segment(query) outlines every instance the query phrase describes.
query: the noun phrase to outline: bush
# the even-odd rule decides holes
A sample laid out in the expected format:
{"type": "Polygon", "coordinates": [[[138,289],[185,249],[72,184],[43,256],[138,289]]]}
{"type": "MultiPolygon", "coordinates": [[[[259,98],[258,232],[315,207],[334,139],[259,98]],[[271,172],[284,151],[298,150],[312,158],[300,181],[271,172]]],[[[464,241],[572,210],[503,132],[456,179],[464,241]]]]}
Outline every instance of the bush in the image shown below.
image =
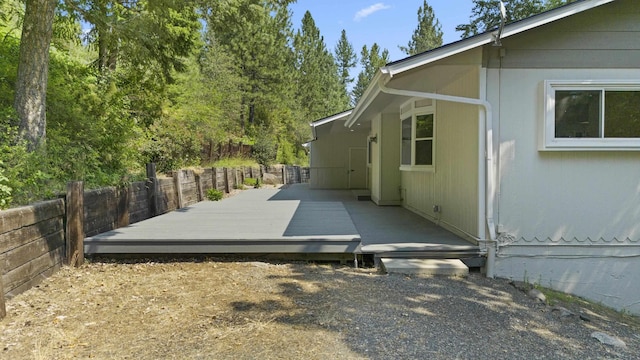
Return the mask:
{"type": "Polygon", "coordinates": [[[244,181],[244,185],[250,186],[252,187],[256,187],[259,183],[258,179],[254,178],[245,178],[244,181]]]}
{"type": "Polygon", "coordinates": [[[208,200],[213,201],[218,201],[222,199],[224,195],[222,191],[215,189],[209,189],[207,192],[206,196],[208,200]]]}

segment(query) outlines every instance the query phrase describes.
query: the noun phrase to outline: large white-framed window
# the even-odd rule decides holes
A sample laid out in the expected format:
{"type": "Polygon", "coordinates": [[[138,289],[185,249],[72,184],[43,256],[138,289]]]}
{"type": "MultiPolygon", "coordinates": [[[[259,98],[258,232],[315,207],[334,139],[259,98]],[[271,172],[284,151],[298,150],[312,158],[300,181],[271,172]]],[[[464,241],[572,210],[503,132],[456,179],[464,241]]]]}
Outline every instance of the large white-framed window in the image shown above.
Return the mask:
{"type": "Polygon", "coordinates": [[[431,100],[413,100],[401,106],[401,170],[422,170],[426,171],[433,170],[435,165],[435,152],[436,120],[435,103],[431,100]]]}
{"type": "Polygon", "coordinates": [[[542,150],[640,150],[640,79],[635,81],[545,81],[545,103],[544,138],[542,145],[542,150]]]}

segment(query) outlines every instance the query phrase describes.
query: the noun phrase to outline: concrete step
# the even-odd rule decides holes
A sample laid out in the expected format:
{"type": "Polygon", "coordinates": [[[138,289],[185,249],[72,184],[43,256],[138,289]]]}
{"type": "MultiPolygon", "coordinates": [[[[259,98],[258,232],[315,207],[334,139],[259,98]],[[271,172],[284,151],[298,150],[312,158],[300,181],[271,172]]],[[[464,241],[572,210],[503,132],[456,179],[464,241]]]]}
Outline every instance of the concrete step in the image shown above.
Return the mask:
{"type": "Polygon", "coordinates": [[[459,276],[463,277],[468,275],[469,269],[460,259],[423,259],[401,258],[380,258],[383,270],[389,273],[395,273],[415,275],[426,275],[459,276]]]}

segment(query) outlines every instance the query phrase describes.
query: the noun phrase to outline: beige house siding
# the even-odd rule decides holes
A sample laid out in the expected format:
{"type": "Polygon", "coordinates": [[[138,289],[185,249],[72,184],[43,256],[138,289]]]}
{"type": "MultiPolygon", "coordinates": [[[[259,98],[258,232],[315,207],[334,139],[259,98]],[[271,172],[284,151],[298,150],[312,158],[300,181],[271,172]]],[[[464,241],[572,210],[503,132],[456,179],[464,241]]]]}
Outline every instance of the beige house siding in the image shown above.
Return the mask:
{"type": "Polygon", "coordinates": [[[498,48],[485,47],[490,53],[489,67],[514,68],[563,68],[567,69],[580,68],[637,68],[640,63],[640,31],[640,7],[637,0],[626,0],[613,2],[547,25],[503,40],[503,57],[500,62],[500,53],[498,48]]]}
{"type": "Polygon", "coordinates": [[[311,143],[310,164],[310,188],[321,189],[347,189],[349,186],[349,148],[361,148],[367,146],[366,133],[344,131],[342,132],[330,132],[333,125],[327,124],[316,128],[318,139],[311,143]]]}
{"type": "Polygon", "coordinates": [[[640,189],[640,151],[539,151],[540,129],[544,122],[544,80],[619,80],[640,79],[640,69],[609,70],[605,69],[503,69],[491,71],[490,100],[499,99],[500,124],[494,124],[498,139],[499,165],[499,193],[495,217],[500,232],[498,254],[495,270],[496,276],[534,282],[562,291],[585,297],[619,309],[640,315],[640,289],[636,285],[636,276],[640,271],[640,189]]]}
{"type": "Polygon", "coordinates": [[[399,113],[390,113],[388,114],[380,114],[375,117],[372,122],[372,130],[370,136],[377,136],[377,142],[372,142],[371,190],[372,200],[379,205],[400,205],[401,201],[400,190],[400,174],[399,170],[400,162],[400,129],[398,124],[399,113]]]}
{"type": "MultiPolygon", "coordinates": [[[[478,230],[478,206],[479,202],[478,185],[478,151],[479,147],[478,118],[478,106],[440,101],[436,103],[435,171],[401,171],[401,178],[403,205],[409,209],[436,222],[462,236],[470,239],[479,237],[478,230]],[[441,208],[441,213],[434,213],[433,208],[436,204],[441,208]]],[[[438,93],[465,97],[478,98],[480,68],[472,68],[446,86],[437,89],[438,93]]],[[[400,128],[399,120],[396,120],[396,127],[400,128]]]]}
{"type": "Polygon", "coordinates": [[[640,69],[630,70],[565,70],[503,69],[496,80],[500,82],[499,93],[492,96],[500,98],[499,150],[500,154],[499,173],[500,177],[499,218],[499,227],[517,243],[568,243],[588,245],[595,243],[624,243],[626,239],[640,240],[640,151],[539,151],[538,146],[541,127],[544,121],[544,111],[543,84],[545,80],[618,80],[640,79],[640,69]]]}

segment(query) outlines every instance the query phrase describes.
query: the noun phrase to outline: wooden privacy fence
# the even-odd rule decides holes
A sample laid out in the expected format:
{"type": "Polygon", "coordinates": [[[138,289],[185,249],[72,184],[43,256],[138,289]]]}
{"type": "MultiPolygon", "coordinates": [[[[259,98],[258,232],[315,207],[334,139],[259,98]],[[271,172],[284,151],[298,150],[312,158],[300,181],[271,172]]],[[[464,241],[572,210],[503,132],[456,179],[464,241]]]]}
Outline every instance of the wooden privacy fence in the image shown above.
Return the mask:
{"type": "Polygon", "coordinates": [[[0,211],[0,318],[5,317],[4,297],[12,297],[32,287],[61,267],[63,263],[75,266],[81,265],[84,259],[83,238],[115,229],[194,204],[205,199],[208,191],[214,189],[227,193],[240,186],[246,178],[270,177],[280,184],[308,182],[308,168],[286,166],[229,168],[208,168],[201,171],[180,170],[166,177],[157,177],[154,164],[147,164],[147,180],[133,183],[124,188],[108,187],[85,191],[82,182],[69,182],[66,193],[56,200],[46,201],[23,207],[0,211]]]}

